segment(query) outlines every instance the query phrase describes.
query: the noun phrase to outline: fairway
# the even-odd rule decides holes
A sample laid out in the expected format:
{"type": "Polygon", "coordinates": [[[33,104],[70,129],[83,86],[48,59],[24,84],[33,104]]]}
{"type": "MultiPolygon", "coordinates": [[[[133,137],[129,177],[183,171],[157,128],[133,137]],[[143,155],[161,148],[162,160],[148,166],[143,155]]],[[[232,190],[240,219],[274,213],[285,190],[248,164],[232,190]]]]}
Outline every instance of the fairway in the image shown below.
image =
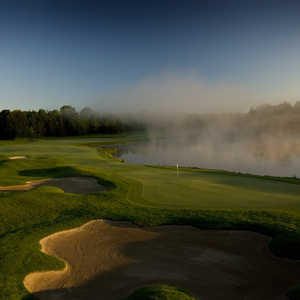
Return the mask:
{"type": "Polygon", "coordinates": [[[125,143],[144,139],[143,135],[96,136],[54,139],[18,140],[11,142],[0,142],[0,186],[8,186],[23,185],[27,182],[52,178],[56,180],[67,177],[71,178],[92,177],[105,189],[98,192],[84,195],[64,191],[58,186],[39,186],[27,191],[0,191],[0,258],[0,299],[30,299],[23,285],[24,277],[33,271],[60,269],[64,267],[63,263],[55,258],[39,252],[39,240],[52,233],[79,226],[90,220],[102,218],[119,221],[130,221],[138,225],[147,226],[169,224],[191,225],[201,228],[250,230],[266,234],[273,237],[270,247],[274,254],[291,258],[299,258],[300,240],[300,180],[292,178],[265,177],[221,171],[182,168],[177,175],[176,167],[157,167],[127,164],[112,156],[108,150],[97,148],[102,144],[125,143]],[[8,159],[15,156],[25,156],[26,159],[8,159]]]}

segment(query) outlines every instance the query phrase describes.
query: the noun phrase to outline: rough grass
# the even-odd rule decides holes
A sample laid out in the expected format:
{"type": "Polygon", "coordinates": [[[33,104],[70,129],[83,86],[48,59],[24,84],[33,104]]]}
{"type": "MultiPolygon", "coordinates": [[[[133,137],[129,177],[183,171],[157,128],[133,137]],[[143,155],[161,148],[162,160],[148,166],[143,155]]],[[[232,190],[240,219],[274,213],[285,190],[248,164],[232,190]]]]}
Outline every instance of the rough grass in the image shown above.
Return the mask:
{"type": "Polygon", "coordinates": [[[164,285],[151,285],[153,286],[148,286],[141,288],[137,290],[131,295],[124,300],[180,300],[196,300],[198,299],[192,296],[186,291],[185,290],[170,286],[164,285]]]}
{"type": "MultiPolygon", "coordinates": [[[[106,155],[94,147],[88,147],[89,143],[98,145],[106,141],[117,143],[126,142],[127,136],[93,137],[82,138],[43,139],[34,142],[26,140],[11,142],[0,142],[0,185],[24,184],[28,180],[74,176],[92,176],[112,188],[95,195],[79,195],[64,193],[59,188],[39,187],[33,190],[24,192],[0,192],[0,299],[31,299],[21,282],[28,273],[39,270],[59,269],[63,267],[61,262],[40,252],[38,243],[41,238],[58,231],[78,226],[92,219],[101,218],[116,220],[127,220],[139,225],[182,224],[192,225],[201,228],[250,230],[266,234],[273,237],[270,247],[276,255],[300,259],[300,187],[299,180],[292,178],[264,177],[213,170],[189,169],[182,169],[177,177],[175,167],[152,167],[125,164],[106,155]],[[7,157],[16,155],[27,155],[29,159],[10,161],[7,157]]],[[[298,291],[294,289],[288,296],[293,300],[300,299],[298,291]]],[[[138,135],[129,137],[128,142],[142,137],[138,135]]]]}

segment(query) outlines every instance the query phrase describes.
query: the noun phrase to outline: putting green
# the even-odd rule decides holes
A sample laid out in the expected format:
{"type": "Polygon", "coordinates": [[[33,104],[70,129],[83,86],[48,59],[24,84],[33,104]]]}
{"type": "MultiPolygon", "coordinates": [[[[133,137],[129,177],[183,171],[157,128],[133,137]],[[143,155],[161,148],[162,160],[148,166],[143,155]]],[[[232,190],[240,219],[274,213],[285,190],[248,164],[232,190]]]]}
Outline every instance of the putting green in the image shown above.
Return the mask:
{"type": "Polygon", "coordinates": [[[145,167],[137,169],[131,168],[118,172],[120,175],[136,180],[141,184],[141,197],[137,199],[139,204],[154,207],[174,208],[197,209],[235,209],[278,210],[295,211],[300,212],[300,182],[296,184],[274,180],[271,178],[266,179],[253,176],[238,176],[229,173],[215,172],[207,170],[182,170],[177,177],[175,168],[171,169],[145,167]]]}

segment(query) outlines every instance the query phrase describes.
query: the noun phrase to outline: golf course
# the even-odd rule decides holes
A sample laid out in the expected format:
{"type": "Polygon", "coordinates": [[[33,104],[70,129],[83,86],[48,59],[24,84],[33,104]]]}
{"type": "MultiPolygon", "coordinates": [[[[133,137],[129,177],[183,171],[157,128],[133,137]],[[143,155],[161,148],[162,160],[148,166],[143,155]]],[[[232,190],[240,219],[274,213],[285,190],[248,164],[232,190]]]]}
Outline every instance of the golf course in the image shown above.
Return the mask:
{"type": "Polygon", "coordinates": [[[59,299],[75,299],[73,295],[78,295],[79,299],[107,299],[148,299],[147,294],[152,295],[149,299],[240,299],[245,292],[243,280],[251,283],[252,299],[300,299],[300,224],[300,180],[295,177],[273,177],[197,168],[178,168],[171,166],[154,166],[129,164],[113,156],[113,148],[101,148],[101,146],[137,142],[145,139],[144,133],[76,137],[29,139],[20,139],[0,142],[0,300],[59,299]],[[71,295],[58,298],[56,287],[71,295]],[[203,268],[204,258],[211,263],[197,273],[197,266],[203,268]],[[117,292],[109,298],[110,290],[106,287],[115,286],[117,292]],[[210,269],[221,264],[224,271],[210,269]],[[185,271],[185,262],[194,266],[185,271]],[[92,290],[92,294],[86,294],[87,286],[92,290]],[[103,279],[103,295],[101,296],[101,281],[103,279]],[[133,282],[137,275],[142,281],[133,282]],[[215,285],[217,292],[211,293],[215,285]],[[93,257],[91,262],[85,257],[93,257]],[[205,256],[197,257],[200,252],[205,256]],[[155,273],[161,267],[163,271],[155,273]],[[80,258],[78,253],[86,256],[80,258]],[[192,257],[196,263],[189,261],[192,257]],[[246,260],[251,266],[245,265],[246,260]],[[148,258],[153,253],[153,259],[148,258]],[[71,252],[78,248],[78,252],[71,252]]]}

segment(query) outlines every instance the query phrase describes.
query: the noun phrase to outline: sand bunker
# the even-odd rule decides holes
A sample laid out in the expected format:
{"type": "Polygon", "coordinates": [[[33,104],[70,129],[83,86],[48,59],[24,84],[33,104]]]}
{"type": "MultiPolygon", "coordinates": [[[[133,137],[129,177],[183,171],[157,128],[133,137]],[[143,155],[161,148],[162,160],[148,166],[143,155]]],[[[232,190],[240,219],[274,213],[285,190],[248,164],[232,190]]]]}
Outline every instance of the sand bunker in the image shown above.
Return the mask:
{"type": "Polygon", "coordinates": [[[25,156],[12,156],[8,158],[11,160],[25,159],[27,159],[27,157],[25,156]]]}
{"type": "Polygon", "coordinates": [[[5,186],[0,186],[0,191],[24,191],[29,190],[37,186],[39,186],[46,183],[49,179],[42,179],[44,180],[29,181],[25,182],[27,183],[23,185],[5,186]]]}
{"type": "Polygon", "coordinates": [[[44,185],[57,187],[68,193],[82,194],[86,194],[95,193],[105,190],[106,188],[98,183],[97,179],[90,177],[69,177],[67,178],[47,179],[32,181],[28,181],[25,185],[5,186],[6,187],[0,186],[0,191],[24,191],[29,190],[35,187],[44,185]]]}
{"type": "Polygon", "coordinates": [[[66,262],[66,268],[60,271],[40,272],[29,274],[24,280],[24,284],[27,289],[43,300],[59,299],[74,300],[88,299],[111,300],[123,299],[135,289],[147,284],[158,283],[164,283],[186,288],[203,300],[239,300],[243,299],[252,300],[287,300],[285,294],[290,287],[300,282],[300,263],[282,259],[272,256],[268,247],[269,238],[259,234],[243,231],[215,231],[201,230],[188,226],[164,226],[152,228],[139,228],[126,223],[107,222],[102,220],[95,220],[75,229],[61,232],[51,235],[41,240],[42,251],[60,258],[66,262]]]}

